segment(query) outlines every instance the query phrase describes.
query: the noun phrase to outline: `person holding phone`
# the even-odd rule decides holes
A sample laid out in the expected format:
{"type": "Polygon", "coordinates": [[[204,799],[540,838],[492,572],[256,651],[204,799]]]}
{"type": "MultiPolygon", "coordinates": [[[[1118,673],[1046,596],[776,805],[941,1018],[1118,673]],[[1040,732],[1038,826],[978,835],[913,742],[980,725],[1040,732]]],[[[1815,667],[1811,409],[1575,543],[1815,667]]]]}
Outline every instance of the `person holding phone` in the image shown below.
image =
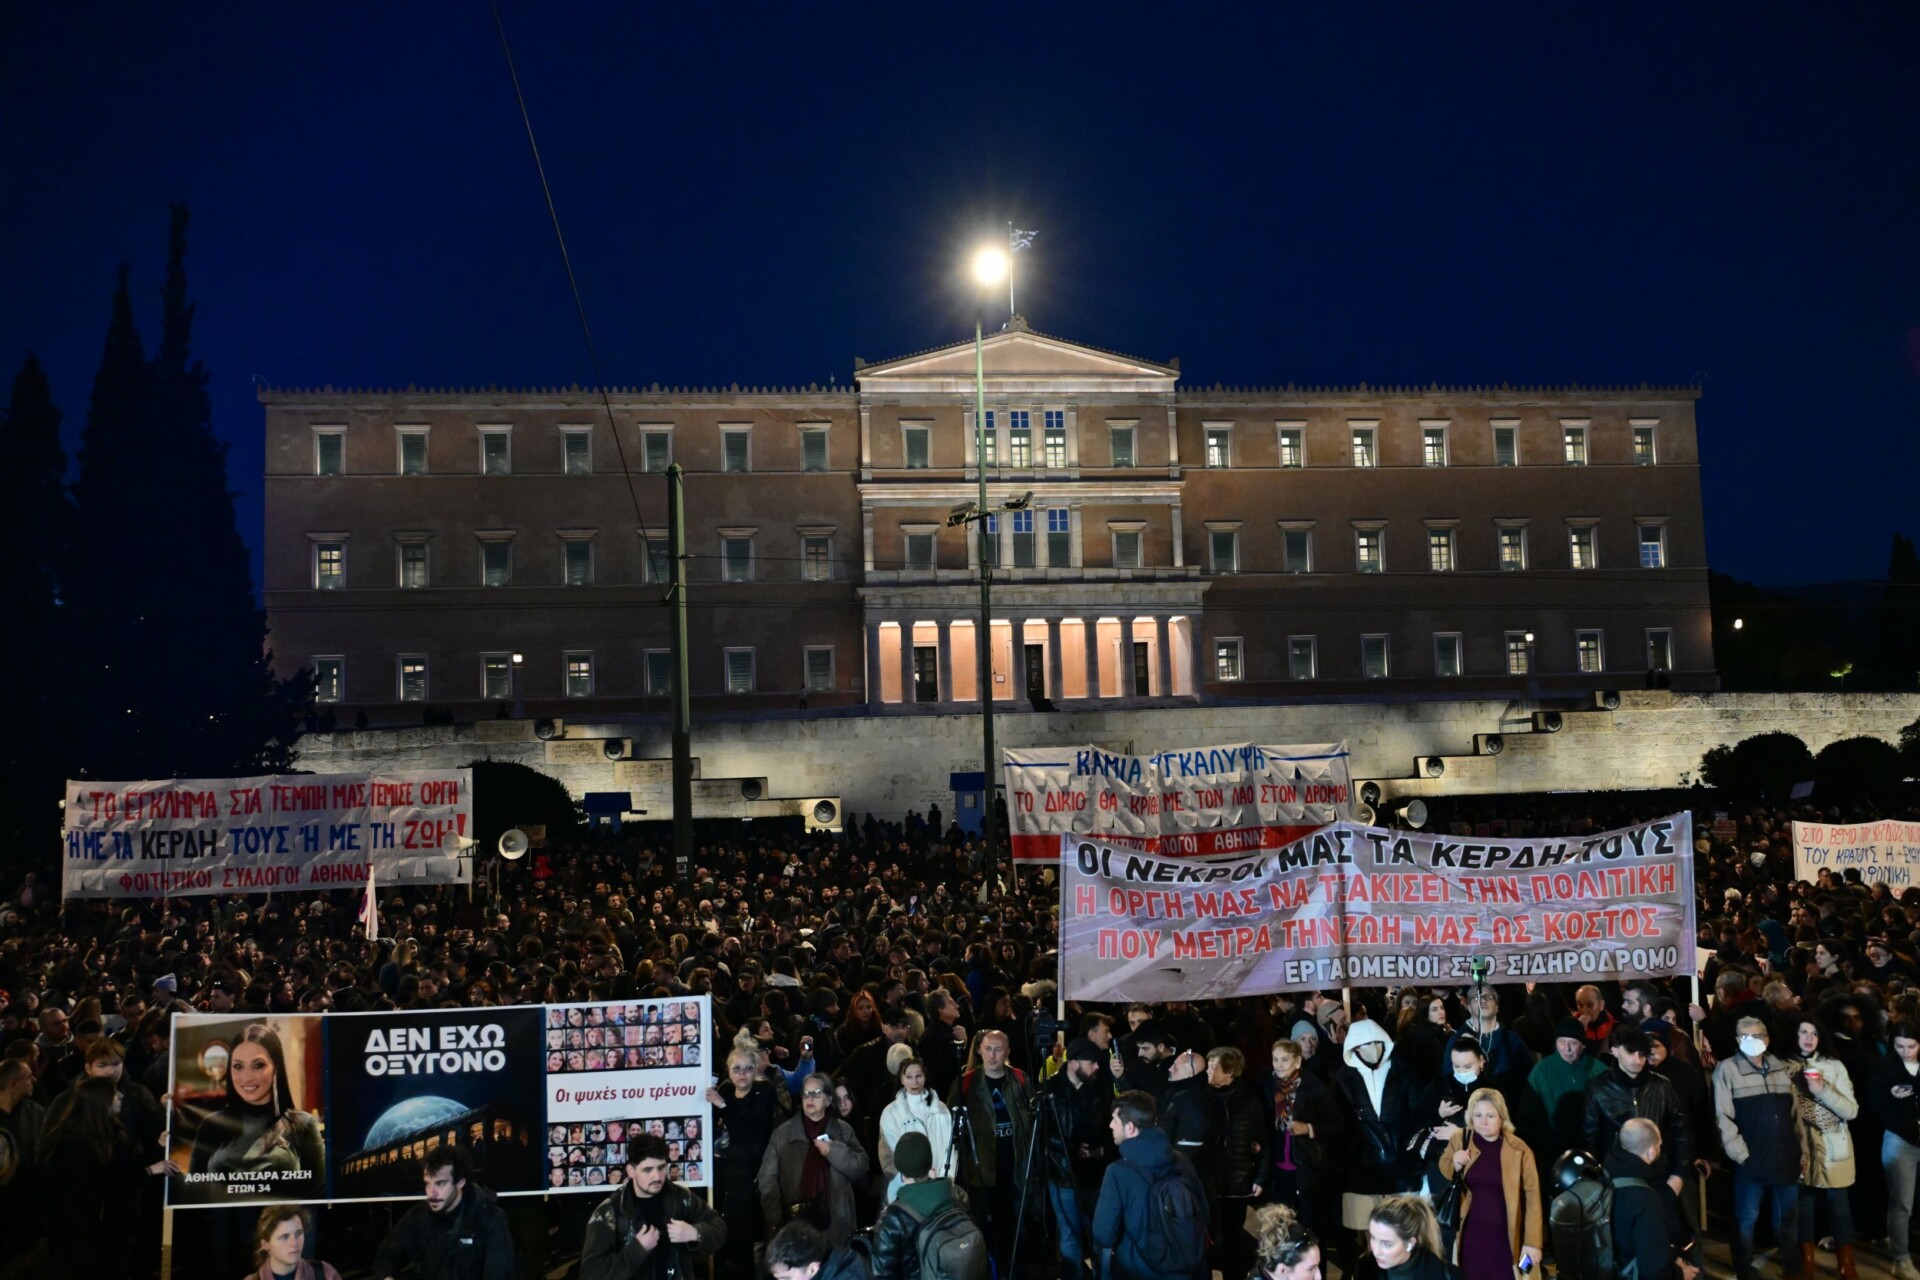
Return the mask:
{"type": "Polygon", "coordinates": [[[1893,1054],[1881,1059],[1865,1092],[1870,1111],[1885,1129],[1880,1157],[1886,1178],[1888,1201],[1887,1228],[1894,1273],[1901,1280],[1920,1280],[1920,1269],[1915,1268],[1909,1244],[1916,1183],[1916,1170],[1920,1168],[1920,1026],[1905,1022],[1894,1024],[1890,1033],[1893,1054]]]}
{"type": "Polygon", "coordinates": [[[823,1231],[834,1248],[844,1244],[856,1230],[855,1184],[867,1174],[870,1162],[851,1125],[830,1113],[835,1083],[825,1074],[813,1073],[803,1081],[800,1112],[774,1129],[756,1177],[765,1221],[768,1226],[805,1219],[823,1231]]]}

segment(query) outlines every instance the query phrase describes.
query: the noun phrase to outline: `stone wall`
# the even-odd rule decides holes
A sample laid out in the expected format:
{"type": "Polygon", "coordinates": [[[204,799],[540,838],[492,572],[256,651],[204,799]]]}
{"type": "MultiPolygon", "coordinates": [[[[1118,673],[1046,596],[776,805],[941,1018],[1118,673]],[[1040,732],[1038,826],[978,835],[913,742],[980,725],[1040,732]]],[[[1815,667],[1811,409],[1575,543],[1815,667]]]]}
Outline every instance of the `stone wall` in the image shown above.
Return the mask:
{"type": "MultiPolygon", "coordinates": [[[[996,717],[996,738],[1003,747],[1089,742],[1124,752],[1247,741],[1266,743],[1349,742],[1355,779],[1386,779],[1388,795],[1664,788],[1691,784],[1706,749],[1772,730],[1795,733],[1815,752],[1834,741],[1863,734],[1896,741],[1902,728],[1920,718],[1920,695],[1816,693],[1706,695],[1623,691],[1619,709],[1566,712],[1558,733],[1530,732],[1535,703],[1473,700],[1183,708],[1102,712],[1010,713],[996,717]],[[1503,734],[1501,754],[1473,756],[1475,734],[1503,734]],[[1444,757],[1442,777],[1414,778],[1415,759],[1444,757]]],[[[952,814],[949,773],[980,769],[979,717],[901,715],[718,720],[694,726],[700,812],[740,796],[737,779],[762,778],[771,797],[838,796],[851,811],[889,817],[936,803],[952,814]]],[[[529,721],[485,721],[471,725],[313,734],[301,740],[299,767],[318,772],[455,766],[480,757],[524,763],[556,776],[575,793],[630,789],[637,807],[668,813],[667,728],[657,719],[642,723],[569,724],[567,741],[540,742],[529,721]],[[631,738],[633,759],[609,762],[601,750],[606,737],[631,738]]]]}

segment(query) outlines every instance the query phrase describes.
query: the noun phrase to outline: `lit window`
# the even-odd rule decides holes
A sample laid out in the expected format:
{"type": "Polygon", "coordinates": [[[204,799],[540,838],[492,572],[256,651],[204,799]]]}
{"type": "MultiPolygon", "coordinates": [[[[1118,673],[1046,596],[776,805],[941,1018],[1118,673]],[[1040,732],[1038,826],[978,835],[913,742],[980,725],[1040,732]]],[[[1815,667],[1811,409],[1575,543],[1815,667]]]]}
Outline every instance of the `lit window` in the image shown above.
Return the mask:
{"type": "Polygon", "coordinates": [[[1362,675],[1368,679],[1383,679],[1389,676],[1389,660],[1388,637],[1384,635],[1363,635],[1361,639],[1362,651],[1362,675]]]}
{"type": "Polygon", "coordinates": [[[909,533],[905,535],[906,557],[906,569],[917,572],[932,571],[935,567],[934,535],[930,533],[909,533]]]}
{"type": "Polygon", "coordinates": [[[565,696],[571,698],[580,698],[593,696],[593,655],[589,652],[569,652],[564,655],[564,674],[565,696]]]}
{"type": "Polygon", "coordinates": [[[1067,464],[1067,436],[1064,411],[1046,410],[1043,415],[1044,435],[1044,465],[1049,469],[1064,468],[1067,464]]]}
{"type": "Polygon", "coordinates": [[[905,463],[906,469],[927,469],[930,464],[930,430],[923,426],[908,426],[903,428],[905,463]]]}
{"type": "Polygon", "coordinates": [[[1311,573],[1311,531],[1303,529],[1287,529],[1282,531],[1283,571],[1290,573],[1311,573]]]}
{"type": "Polygon", "coordinates": [[[1215,658],[1215,680],[1222,682],[1237,682],[1243,679],[1242,642],[1240,638],[1218,638],[1214,644],[1215,658]]]}
{"type": "Polygon", "coordinates": [[[1132,426],[1110,428],[1110,435],[1112,466],[1116,468],[1130,468],[1135,466],[1135,430],[1132,426]]]}
{"type": "Polygon", "coordinates": [[[643,448],[643,470],[648,473],[664,473],[670,467],[672,460],[672,439],[669,430],[645,431],[642,436],[643,448]]]}
{"type": "Polygon", "coordinates": [[[1434,640],[1435,675],[1439,677],[1456,677],[1461,675],[1463,670],[1461,636],[1457,633],[1435,633],[1434,640]]]}
{"type": "Polygon", "coordinates": [[[1526,529],[1519,527],[1503,527],[1498,530],[1498,556],[1500,568],[1504,571],[1524,570],[1527,566],[1527,550],[1526,529]]]}
{"type": "Polygon", "coordinates": [[[1532,641],[1526,632],[1509,632],[1504,635],[1508,674],[1521,675],[1529,674],[1532,669],[1532,641]]]}
{"type": "Polygon", "coordinates": [[[344,659],[339,656],[315,657],[314,664],[316,701],[322,703],[338,703],[344,699],[344,659]]]}
{"type": "Polygon", "coordinates": [[[1137,569],[1141,567],[1141,534],[1136,531],[1119,531],[1114,534],[1114,568],[1119,569],[1137,569]]]}
{"type": "Polygon", "coordinates": [[[589,475],[592,471],[591,432],[587,429],[570,429],[562,432],[563,452],[563,473],[569,475],[589,475]]]}
{"type": "Polygon", "coordinates": [[[1424,427],[1423,432],[1423,464],[1427,467],[1444,467],[1448,465],[1447,441],[1447,432],[1445,427],[1424,427]]]}
{"type": "Polygon", "coordinates": [[[408,589],[425,588],[428,584],[428,545],[423,542],[405,542],[399,546],[399,586],[408,589]]]}
{"type": "Polygon", "coordinates": [[[1564,426],[1563,433],[1564,460],[1568,466],[1585,466],[1588,460],[1587,447],[1587,431],[1585,427],[1577,426],[1564,426]]]}
{"type": "Polygon", "coordinates": [[[803,428],[800,433],[802,448],[802,470],[808,472],[825,472],[829,467],[828,434],[827,428],[803,428]]]}
{"type": "Polygon", "coordinates": [[[1009,411],[1009,465],[1016,470],[1030,469],[1032,465],[1032,444],[1030,418],[1030,411],[1024,410],[1009,411]]]}
{"type": "Polygon", "coordinates": [[[831,539],[826,535],[810,535],[802,538],[802,578],[807,581],[829,581],[831,574],[831,539]]]}
{"type": "Polygon", "coordinates": [[[834,652],[831,647],[819,646],[804,648],[804,672],[806,688],[809,692],[820,692],[831,691],[834,687],[834,652]]]}
{"type": "Polygon", "coordinates": [[[315,474],[322,476],[341,476],[344,471],[344,430],[315,430],[315,474]]]}
{"type": "Polygon", "coordinates": [[[1575,569],[1591,569],[1597,566],[1595,527],[1584,525],[1569,527],[1569,546],[1571,567],[1575,569]]]}
{"type": "Polygon", "coordinates": [[[1655,426],[1651,425],[1635,425],[1632,429],[1633,460],[1636,465],[1653,465],[1657,462],[1656,451],[1655,426]]]}
{"type": "Polygon", "coordinates": [[[427,435],[425,431],[410,430],[399,432],[399,474],[405,476],[423,476],[427,474],[427,435]]]}
{"type": "Polygon", "coordinates": [[[1231,428],[1207,428],[1206,433],[1206,467],[1216,469],[1231,467],[1232,452],[1231,448],[1232,436],[1231,428]]]}
{"type": "Polygon", "coordinates": [[[666,696],[672,693],[672,671],[671,652],[667,650],[647,650],[644,654],[644,667],[645,693],[649,696],[666,696]]]}
{"type": "Polygon", "coordinates": [[[753,543],[751,536],[734,536],[722,538],[722,580],[728,582],[746,582],[752,580],[753,563],[752,550],[753,543]]]}
{"type": "Polygon", "coordinates": [[[481,458],[481,473],[491,477],[510,474],[510,453],[511,437],[508,429],[483,429],[480,434],[481,458]]]}
{"type": "Polygon", "coordinates": [[[1512,425],[1498,425],[1493,428],[1495,465],[1503,467],[1517,466],[1517,427],[1512,425]]]}
{"type": "Polygon", "coordinates": [[[564,584],[568,586],[584,586],[591,584],[592,572],[592,541],[582,538],[563,539],[564,557],[564,584]]]}
{"type": "Polygon", "coordinates": [[[506,700],[512,698],[512,667],[510,655],[502,653],[482,654],[482,697],[488,700],[506,700]]]}
{"type": "Polygon", "coordinates": [[[748,694],[755,691],[755,651],[750,648],[729,648],[724,651],[725,663],[726,692],[733,694],[748,694]]]}
{"type": "Polygon", "coordinates": [[[398,660],[399,696],[402,701],[425,701],[428,690],[428,662],[423,655],[403,655],[398,660]]]}
{"type": "Polygon", "coordinates": [[[322,590],[336,590],[344,587],[344,544],[340,542],[319,542],[314,544],[315,558],[315,587],[322,590]]]}
{"type": "Polygon", "coordinates": [[[1036,552],[1033,513],[1031,509],[1012,512],[1013,566],[1017,568],[1031,568],[1036,566],[1036,552]]]}
{"type": "Polygon", "coordinates": [[[663,536],[644,536],[644,567],[647,582],[666,583],[672,581],[672,566],[669,540],[663,536]]]}
{"type": "Polygon", "coordinates": [[[1603,632],[1596,630],[1584,630],[1576,633],[1576,650],[1578,670],[1584,674],[1596,674],[1604,671],[1604,653],[1603,632]]]}
{"type": "Polygon", "coordinates": [[[1312,680],[1317,678],[1317,639],[1310,636],[1295,636],[1288,639],[1289,677],[1294,680],[1312,680]]]}
{"type": "Polygon", "coordinates": [[[1435,572],[1451,572],[1454,568],[1454,534],[1452,529],[1435,529],[1428,531],[1430,569],[1435,572]]]}
{"type": "Polygon", "coordinates": [[[1356,531],[1356,571],[1362,573],[1379,573],[1383,571],[1383,531],[1377,530],[1356,531]]]}
{"type": "Polygon", "coordinates": [[[1639,562],[1642,568],[1665,568],[1666,560],[1664,537],[1664,526],[1657,524],[1641,524],[1638,531],[1639,551],[1639,562]]]}
{"type": "Polygon", "coordinates": [[[1212,530],[1209,535],[1209,546],[1212,572],[1216,574],[1233,574],[1238,572],[1238,532],[1233,530],[1212,530]]]}
{"type": "Polygon", "coordinates": [[[726,429],[722,431],[723,454],[723,471],[731,473],[744,473],[750,471],[750,433],[748,429],[726,429]]]}
{"type": "Polygon", "coordinates": [[[490,540],[481,543],[482,561],[482,584],[488,587],[504,587],[511,584],[511,543],[503,540],[490,540]]]}
{"type": "Polygon", "coordinates": [[[1375,428],[1352,428],[1351,433],[1351,450],[1353,466],[1360,468],[1371,468],[1377,465],[1375,428]]]}
{"type": "Polygon", "coordinates": [[[1299,428],[1282,428],[1279,433],[1279,465],[1283,468],[1301,468],[1304,464],[1303,430],[1299,428]]]}
{"type": "Polygon", "coordinates": [[[1649,670],[1660,671],[1671,671],[1673,667],[1672,633],[1670,629],[1659,628],[1646,630],[1649,670]]]}
{"type": "Polygon", "coordinates": [[[1047,558],[1050,567],[1069,567],[1071,560],[1070,513],[1068,508],[1054,507],[1047,510],[1047,558]]]}

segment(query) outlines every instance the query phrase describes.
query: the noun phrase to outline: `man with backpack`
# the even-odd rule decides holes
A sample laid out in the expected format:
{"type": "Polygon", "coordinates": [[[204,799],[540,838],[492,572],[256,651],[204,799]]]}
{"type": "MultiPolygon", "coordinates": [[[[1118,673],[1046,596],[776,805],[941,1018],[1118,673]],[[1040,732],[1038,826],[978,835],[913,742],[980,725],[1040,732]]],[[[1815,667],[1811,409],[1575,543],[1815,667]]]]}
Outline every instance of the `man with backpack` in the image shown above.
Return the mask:
{"type": "Polygon", "coordinates": [[[1121,1158],[1107,1168],[1095,1210],[1092,1232],[1093,1247],[1108,1260],[1103,1274],[1110,1280],[1206,1280],[1208,1204],[1201,1183],[1190,1162],[1175,1150],[1165,1131],[1155,1126],[1156,1109],[1152,1096],[1142,1091],[1120,1093],[1114,1104],[1110,1129],[1121,1158]]]}
{"type": "Polygon", "coordinates": [[[1692,1260],[1695,1237],[1680,1208],[1678,1198],[1660,1175],[1666,1164],[1659,1127],[1647,1118],[1631,1118],[1622,1125],[1616,1146],[1603,1165],[1612,1185],[1612,1232],[1614,1273],[1623,1280],[1694,1280],[1701,1270],[1692,1260]]]}
{"type": "Polygon", "coordinates": [[[990,1272],[986,1236],[959,1204],[951,1179],[932,1176],[932,1149],[925,1134],[908,1131],[893,1150],[895,1167],[903,1181],[895,1201],[881,1214],[872,1240],[872,1280],[986,1280],[990,1272]]]}
{"type": "Polygon", "coordinates": [[[581,1249],[580,1280],[667,1280],[694,1272],[695,1260],[714,1256],[725,1242],[728,1227],[715,1210],[668,1176],[670,1151],[665,1139],[643,1132],[627,1141],[625,1184],[597,1206],[589,1219],[581,1249]]]}

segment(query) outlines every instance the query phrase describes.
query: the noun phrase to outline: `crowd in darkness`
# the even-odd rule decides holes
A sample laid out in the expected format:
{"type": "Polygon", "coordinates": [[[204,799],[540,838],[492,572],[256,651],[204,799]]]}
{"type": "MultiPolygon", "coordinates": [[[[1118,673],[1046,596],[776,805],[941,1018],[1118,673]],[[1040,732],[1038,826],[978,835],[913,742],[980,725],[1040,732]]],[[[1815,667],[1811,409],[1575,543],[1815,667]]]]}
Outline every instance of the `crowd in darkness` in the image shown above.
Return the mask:
{"type": "MultiPolygon", "coordinates": [[[[0,1250],[0,1275],[149,1275],[158,1265],[170,1023],[175,1012],[349,1011],[712,996],[713,1205],[725,1230],[661,1242],[643,1258],[598,1252],[590,1222],[582,1276],[691,1275],[710,1262],[718,1276],[921,1275],[908,1227],[958,1202],[977,1223],[1001,1274],[1163,1277],[1136,1235],[1156,1168],[1189,1174],[1210,1221],[1202,1273],[1298,1280],[1337,1264],[1347,1274],[1499,1276],[1552,1257],[1544,1211],[1583,1150],[1612,1176],[1647,1278],[1691,1275],[1708,1234],[1728,1241],[1738,1274],[1756,1274],[1756,1221],[1767,1211],[1777,1265],[1790,1275],[1852,1274],[1858,1250],[1876,1250],[1914,1280],[1909,1234],[1920,1152],[1920,896],[1830,875],[1794,882],[1788,822],[1817,812],[1748,807],[1725,816],[1709,798],[1695,814],[1702,999],[1685,979],[1309,993],[1152,1006],[1087,1006],[1057,1001],[1057,903],[1050,875],[1027,870],[1011,893],[971,839],[933,814],[852,821],[843,836],[743,836],[698,848],[685,883],[648,836],[583,839],[507,869],[498,896],[411,889],[383,895],[380,938],[366,939],[354,894],[65,903],[43,873],[18,877],[0,912],[0,1250]],[[1458,1179],[1464,1211],[1437,1233],[1429,1210],[1458,1179]]],[[[1460,799],[1435,805],[1436,826],[1489,836],[1579,835],[1657,816],[1672,798],[1616,795],[1460,799]]],[[[259,1274],[277,1272],[264,1228],[259,1274]]]]}

